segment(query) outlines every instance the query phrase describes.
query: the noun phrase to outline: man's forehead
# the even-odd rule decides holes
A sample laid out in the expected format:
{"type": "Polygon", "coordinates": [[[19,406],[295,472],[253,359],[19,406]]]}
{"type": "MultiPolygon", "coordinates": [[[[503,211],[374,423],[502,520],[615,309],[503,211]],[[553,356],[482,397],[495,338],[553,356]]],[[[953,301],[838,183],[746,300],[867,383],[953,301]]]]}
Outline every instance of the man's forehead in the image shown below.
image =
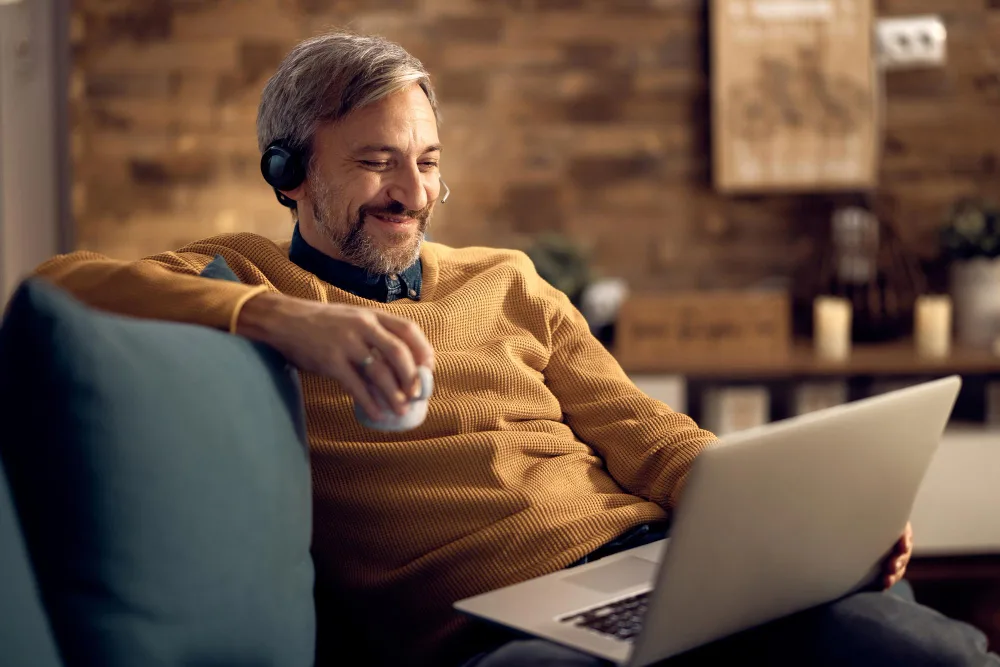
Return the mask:
{"type": "MultiPolygon", "coordinates": [[[[363,144],[352,146],[352,150],[363,153],[370,152],[395,152],[405,150],[402,146],[396,144],[384,143],[377,143],[363,144]]],[[[417,146],[421,153],[437,152],[442,150],[441,144],[436,142],[423,146],[417,146]]]]}
{"type": "Polygon", "coordinates": [[[401,91],[369,106],[356,111],[329,129],[340,135],[343,142],[350,151],[369,152],[399,150],[427,152],[440,149],[437,127],[437,119],[429,102],[421,90],[417,87],[415,91],[401,91]]]}

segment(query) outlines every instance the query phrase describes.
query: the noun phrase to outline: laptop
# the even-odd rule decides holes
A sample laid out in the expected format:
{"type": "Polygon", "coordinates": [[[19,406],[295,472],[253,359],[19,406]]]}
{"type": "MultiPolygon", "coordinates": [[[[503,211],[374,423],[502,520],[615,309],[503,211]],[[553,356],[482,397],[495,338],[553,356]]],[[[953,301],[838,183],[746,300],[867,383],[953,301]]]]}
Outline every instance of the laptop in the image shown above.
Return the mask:
{"type": "Polygon", "coordinates": [[[643,667],[718,639],[861,590],[878,578],[881,564],[903,532],[920,485],[935,452],[962,384],[959,377],[951,377],[733,434],[710,446],[696,459],[674,518],[670,538],[455,603],[457,610],[630,667],[643,667]]]}

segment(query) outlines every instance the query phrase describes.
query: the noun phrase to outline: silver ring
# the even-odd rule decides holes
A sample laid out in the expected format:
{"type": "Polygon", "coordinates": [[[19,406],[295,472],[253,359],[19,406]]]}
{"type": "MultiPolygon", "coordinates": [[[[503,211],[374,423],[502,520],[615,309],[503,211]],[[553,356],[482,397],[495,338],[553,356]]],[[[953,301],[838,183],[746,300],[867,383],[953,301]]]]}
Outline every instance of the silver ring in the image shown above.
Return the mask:
{"type": "Polygon", "coordinates": [[[369,355],[360,362],[360,366],[363,371],[366,371],[376,360],[373,355],[369,355]]]}

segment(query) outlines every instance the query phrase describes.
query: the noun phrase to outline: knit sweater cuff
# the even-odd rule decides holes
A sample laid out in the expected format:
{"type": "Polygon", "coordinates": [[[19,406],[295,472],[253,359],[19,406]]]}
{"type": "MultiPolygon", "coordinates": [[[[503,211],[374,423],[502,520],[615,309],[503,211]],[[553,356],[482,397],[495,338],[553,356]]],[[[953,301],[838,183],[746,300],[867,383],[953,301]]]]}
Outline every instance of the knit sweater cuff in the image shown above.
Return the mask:
{"type": "Polygon", "coordinates": [[[230,334],[235,334],[237,330],[237,326],[240,314],[245,304],[254,297],[268,290],[267,285],[260,285],[244,294],[238,299],[234,307],[231,315],[228,329],[230,334]]]}

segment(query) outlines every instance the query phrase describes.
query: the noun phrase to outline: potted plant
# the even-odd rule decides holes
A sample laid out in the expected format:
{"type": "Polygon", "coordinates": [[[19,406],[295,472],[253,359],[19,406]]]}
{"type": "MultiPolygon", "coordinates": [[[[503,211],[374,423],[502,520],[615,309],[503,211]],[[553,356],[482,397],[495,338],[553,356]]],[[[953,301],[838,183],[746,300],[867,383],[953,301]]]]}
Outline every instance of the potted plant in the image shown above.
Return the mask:
{"type": "Polygon", "coordinates": [[[589,264],[588,254],[577,244],[562,234],[551,232],[537,237],[526,252],[534,264],[540,276],[567,295],[573,304],[579,306],[583,292],[593,279],[589,264]]]}
{"type": "Polygon", "coordinates": [[[569,297],[572,303],[580,309],[595,336],[605,345],[609,345],[613,340],[618,312],[629,291],[626,281],[620,278],[601,278],[590,268],[590,253],[563,234],[549,233],[537,237],[527,253],[534,263],[540,276],[569,297]]]}
{"type": "Polygon", "coordinates": [[[958,201],[951,209],[941,235],[943,256],[950,266],[951,293],[954,303],[957,340],[964,345],[983,348],[990,348],[1000,335],[1000,212],[994,204],[985,200],[969,198],[958,201]]]}

